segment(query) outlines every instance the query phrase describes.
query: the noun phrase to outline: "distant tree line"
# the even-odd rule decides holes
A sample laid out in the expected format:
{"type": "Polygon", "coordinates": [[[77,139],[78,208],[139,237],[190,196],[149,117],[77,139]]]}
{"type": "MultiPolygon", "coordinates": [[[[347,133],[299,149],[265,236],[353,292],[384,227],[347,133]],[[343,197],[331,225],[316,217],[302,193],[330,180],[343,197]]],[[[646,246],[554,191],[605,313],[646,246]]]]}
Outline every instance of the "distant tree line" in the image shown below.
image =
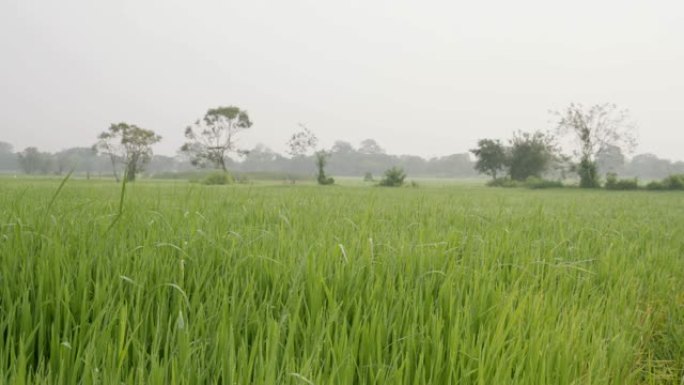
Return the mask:
{"type": "MultiPolygon", "coordinates": [[[[558,119],[555,131],[547,132],[516,132],[511,139],[506,142],[499,139],[484,138],[478,141],[477,147],[471,150],[476,159],[474,168],[480,173],[491,177],[490,185],[511,185],[529,180],[536,184],[543,178],[553,179],[559,181],[573,175],[578,177],[580,187],[591,188],[600,187],[603,181],[610,187],[616,186],[618,176],[651,180],[684,173],[684,162],[673,162],[659,158],[652,154],[640,154],[628,159],[626,155],[632,151],[636,144],[633,132],[634,128],[626,110],[622,110],[613,104],[601,104],[588,107],[572,103],[564,110],[552,114],[558,119]]],[[[636,181],[624,181],[624,183],[636,185],[636,181]]]]}
{"type": "Polygon", "coordinates": [[[163,139],[153,131],[123,122],[114,124],[98,135],[93,146],[69,148],[55,153],[43,152],[34,146],[16,152],[11,144],[0,141],[0,172],[40,175],[63,174],[71,170],[86,177],[126,177],[130,182],[138,175],[167,177],[201,168],[217,169],[223,172],[266,173],[287,178],[315,176],[320,184],[332,184],[335,180],[329,175],[359,177],[369,181],[393,171],[403,179],[406,175],[430,177],[468,178],[483,174],[491,176],[493,181],[551,177],[560,180],[571,174],[578,175],[582,186],[594,188],[601,176],[614,175],[651,180],[684,173],[684,162],[672,162],[652,154],[639,154],[628,159],[627,155],[634,144],[626,112],[608,103],[587,108],[572,103],[566,110],[554,113],[558,120],[556,132],[517,132],[506,142],[496,139],[482,139],[471,152],[476,158],[472,161],[469,153],[460,153],[428,159],[413,155],[390,155],[373,139],[362,140],[357,146],[339,139],[328,149],[319,148],[316,135],[303,125],[290,137],[288,155],[279,154],[261,143],[251,149],[239,148],[238,143],[240,132],[251,128],[253,124],[247,112],[234,106],[212,108],[184,130],[186,141],[175,156],[153,155],[152,145],[163,139]],[[561,143],[564,137],[576,145],[571,153],[563,153],[561,143]]]}
{"type": "MultiPolygon", "coordinates": [[[[401,167],[411,176],[464,178],[476,177],[477,172],[474,168],[475,163],[468,154],[457,154],[427,159],[412,155],[388,155],[373,139],[367,139],[356,148],[347,142],[339,141],[332,146],[326,172],[336,176],[378,178],[388,169],[395,166],[401,167]]],[[[73,169],[77,175],[96,177],[113,177],[111,162],[107,155],[95,153],[91,147],[75,147],[52,153],[44,152],[32,146],[16,153],[10,143],[0,142],[0,173],[22,173],[36,175],[61,175],[73,169]]],[[[661,179],[673,174],[684,174],[684,161],[673,162],[649,153],[639,154],[629,158],[617,147],[606,147],[597,154],[596,160],[599,174],[603,176],[610,173],[647,180],[661,179]]],[[[259,172],[308,176],[316,173],[315,155],[295,159],[276,152],[259,143],[241,159],[228,158],[226,166],[237,172],[259,172]]],[[[196,169],[185,156],[152,155],[144,172],[145,176],[188,172],[196,169]]],[[[546,168],[541,175],[558,176],[562,170],[546,168]]],[[[498,169],[499,177],[506,175],[504,169],[498,169]]]]}
{"type": "MultiPolygon", "coordinates": [[[[469,154],[457,154],[427,159],[412,155],[389,155],[373,139],[367,139],[356,148],[347,142],[337,141],[329,152],[329,158],[326,157],[325,172],[331,175],[363,178],[367,174],[378,179],[387,169],[397,166],[403,168],[407,174],[415,176],[465,178],[476,177],[477,173],[474,169],[469,154]]],[[[23,173],[33,175],[59,175],[64,174],[74,168],[74,174],[91,177],[114,177],[115,169],[119,178],[123,173],[123,165],[117,160],[114,169],[109,154],[93,151],[92,147],[75,147],[53,153],[40,151],[33,146],[15,153],[11,144],[0,142],[0,173],[23,173]]],[[[226,157],[225,164],[227,169],[239,173],[265,173],[298,176],[316,176],[318,172],[315,153],[297,157],[287,156],[274,151],[262,144],[258,144],[241,157],[226,157]]],[[[184,154],[172,156],[155,154],[150,157],[141,174],[148,177],[163,174],[184,173],[198,169],[184,154]]]]}

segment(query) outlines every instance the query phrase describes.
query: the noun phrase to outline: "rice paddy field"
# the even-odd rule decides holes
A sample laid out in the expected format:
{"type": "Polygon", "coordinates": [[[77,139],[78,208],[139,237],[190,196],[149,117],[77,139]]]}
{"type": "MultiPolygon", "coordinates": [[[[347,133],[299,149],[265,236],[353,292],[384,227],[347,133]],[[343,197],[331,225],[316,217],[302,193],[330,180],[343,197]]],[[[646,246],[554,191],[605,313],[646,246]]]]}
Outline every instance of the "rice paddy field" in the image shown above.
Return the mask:
{"type": "Polygon", "coordinates": [[[113,182],[68,180],[60,190],[60,180],[0,180],[0,384],[289,384],[293,385],[394,384],[682,384],[684,370],[684,193],[495,189],[470,184],[397,189],[362,186],[263,185],[209,186],[178,182],[138,182],[123,189],[113,182]]]}

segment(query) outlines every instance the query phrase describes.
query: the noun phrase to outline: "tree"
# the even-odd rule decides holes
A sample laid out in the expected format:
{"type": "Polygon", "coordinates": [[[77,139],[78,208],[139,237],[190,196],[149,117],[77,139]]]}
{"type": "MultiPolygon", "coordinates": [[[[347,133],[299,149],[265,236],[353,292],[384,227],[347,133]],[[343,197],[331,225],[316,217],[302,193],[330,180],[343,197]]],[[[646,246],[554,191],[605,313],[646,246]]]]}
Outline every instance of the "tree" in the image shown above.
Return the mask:
{"type": "Polygon", "coordinates": [[[477,159],[474,167],[479,172],[491,176],[495,181],[497,178],[497,174],[506,169],[507,162],[506,149],[500,140],[484,139],[478,140],[478,147],[469,151],[476,156],[477,159]]]}
{"type": "Polygon", "coordinates": [[[116,180],[120,180],[116,171],[116,164],[119,163],[123,164],[127,181],[134,181],[138,173],[144,170],[144,166],[149,162],[153,154],[152,145],[160,141],[161,137],[151,130],[141,128],[135,125],[130,125],[124,122],[116,124],[112,124],[107,131],[102,132],[98,137],[98,140],[94,146],[96,150],[109,155],[116,180]]]}
{"type": "Polygon", "coordinates": [[[625,163],[625,157],[620,148],[613,145],[609,145],[599,149],[596,155],[596,163],[598,171],[603,174],[614,173],[616,174],[622,171],[625,163]]]}
{"type": "Polygon", "coordinates": [[[36,147],[29,147],[17,154],[19,166],[25,174],[33,174],[37,173],[48,174],[51,165],[50,155],[39,151],[36,147]]]}
{"type": "Polygon", "coordinates": [[[358,151],[359,153],[367,155],[372,155],[385,154],[385,150],[373,139],[364,139],[360,144],[358,151]]]}
{"type": "Polygon", "coordinates": [[[355,151],[354,147],[348,142],[339,140],[332,145],[331,152],[337,154],[345,155],[354,153],[355,151]]]}
{"type": "Polygon", "coordinates": [[[633,134],[634,124],[630,122],[628,111],[619,109],[615,104],[600,104],[587,108],[580,104],[573,103],[563,111],[554,113],[558,117],[557,130],[560,135],[570,136],[574,139],[576,146],[574,153],[575,157],[579,162],[577,171],[580,177],[580,187],[593,188],[600,186],[597,170],[596,157],[600,150],[609,146],[615,146],[624,151],[629,151],[633,149],[636,141],[633,134]]]}
{"type": "Polygon", "coordinates": [[[302,124],[298,124],[302,130],[293,134],[287,144],[289,148],[288,152],[291,156],[296,157],[300,157],[305,155],[310,149],[314,149],[318,143],[318,138],[307,127],[302,124]]]}
{"type": "Polygon", "coordinates": [[[9,143],[1,141],[0,142],[0,155],[11,154],[13,151],[13,145],[9,143]]]}
{"type": "Polygon", "coordinates": [[[18,157],[13,151],[13,146],[9,143],[0,141],[0,170],[8,171],[11,170],[16,170],[18,165],[17,164],[18,157]]]}
{"type": "Polygon", "coordinates": [[[241,171],[259,171],[263,172],[266,171],[275,172],[282,171],[284,162],[286,158],[269,148],[263,144],[258,144],[253,148],[252,148],[241,163],[240,168],[241,171]]]}
{"type": "Polygon", "coordinates": [[[227,172],[226,158],[231,152],[243,156],[246,152],[237,148],[236,136],[241,132],[250,128],[252,123],[246,111],[234,106],[209,109],[202,119],[196,121],[193,126],[188,126],[185,131],[186,143],[181,147],[180,151],[190,157],[191,164],[200,167],[212,166],[227,172]]]}
{"type": "Polygon", "coordinates": [[[672,165],[670,161],[665,159],[662,159],[653,154],[645,153],[647,154],[641,154],[634,156],[628,166],[626,174],[646,179],[660,179],[665,177],[672,173],[672,165]]]}
{"type": "MultiPolygon", "coordinates": [[[[302,130],[293,134],[288,142],[289,152],[295,159],[304,157],[309,151],[316,148],[318,143],[318,139],[315,134],[302,124],[299,124],[302,130]]],[[[326,176],[325,171],[325,167],[331,155],[330,152],[323,150],[319,150],[314,152],[317,169],[317,182],[322,185],[334,184],[334,179],[326,176]]]]}
{"type": "Polygon", "coordinates": [[[57,152],[54,156],[56,172],[60,175],[66,171],[71,169],[75,171],[84,171],[88,179],[95,166],[96,154],[92,147],[73,147],[57,152]]]}
{"type": "Polygon", "coordinates": [[[523,181],[532,176],[541,178],[544,172],[547,171],[551,163],[556,159],[558,151],[551,136],[538,131],[532,133],[522,132],[515,133],[513,139],[510,140],[510,148],[507,162],[510,176],[513,180],[523,181]]]}
{"type": "Polygon", "coordinates": [[[315,153],[317,170],[318,170],[317,178],[317,182],[321,185],[329,185],[334,184],[334,178],[326,176],[325,172],[325,168],[328,159],[331,155],[330,153],[324,150],[320,150],[315,153]]]}

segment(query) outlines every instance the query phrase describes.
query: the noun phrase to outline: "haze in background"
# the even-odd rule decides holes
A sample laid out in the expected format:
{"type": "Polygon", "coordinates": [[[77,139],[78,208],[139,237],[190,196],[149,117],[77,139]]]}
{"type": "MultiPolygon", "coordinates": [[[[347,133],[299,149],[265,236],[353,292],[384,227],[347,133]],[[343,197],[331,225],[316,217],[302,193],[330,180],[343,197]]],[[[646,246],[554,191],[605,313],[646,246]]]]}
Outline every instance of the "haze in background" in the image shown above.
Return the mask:
{"type": "Polygon", "coordinates": [[[509,138],[512,131],[553,128],[549,109],[561,109],[572,101],[587,104],[611,102],[630,109],[640,128],[638,152],[652,152],[666,158],[684,160],[684,5],[679,1],[584,0],[560,3],[540,0],[459,2],[451,1],[203,1],[137,0],[113,1],[71,0],[58,1],[0,0],[0,140],[14,143],[16,151],[31,145],[50,151],[93,143],[96,135],[113,122],[125,121],[156,130],[165,138],[155,149],[157,153],[174,154],[183,141],[183,129],[211,107],[234,104],[249,111],[255,126],[243,136],[242,146],[249,148],[261,141],[279,152],[300,121],[317,133],[325,146],[340,138],[356,144],[364,138],[374,138],[389,152],[427,156],[466,152],[481,137],[509,138]]]}

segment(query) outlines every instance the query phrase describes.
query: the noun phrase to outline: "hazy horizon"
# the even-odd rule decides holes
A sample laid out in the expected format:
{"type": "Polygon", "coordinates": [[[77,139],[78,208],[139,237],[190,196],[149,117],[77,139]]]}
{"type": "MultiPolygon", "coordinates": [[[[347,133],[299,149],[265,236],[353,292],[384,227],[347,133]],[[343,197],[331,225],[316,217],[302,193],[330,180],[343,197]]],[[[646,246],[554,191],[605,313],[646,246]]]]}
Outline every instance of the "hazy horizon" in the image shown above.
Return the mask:
{"type": "Polygon", "coordinates": [[[48,151],[93,144],[97,134],[115,122],[124,121],[157,131],[164,138],[154,152],[172,156],[183,141],[183,129],[213,106],[235,105],[248,110],[255,125],[242,136],[241,144],[248,149],[260,142],[281,153],[289,136],[304,122],[328,147],[337,139],[357,145],[362,139],[375,138],[389,153],[440,156],[469,151],[480,137],[508,139],[515,130],[544,130],[553,128],[553,118],[547,111],[562,109],[573,101],[587,105],[610,102],[629,109],[639,128],[637,153],[652,153],[671,160],[684,160],[684,15],[684,6],[674,1],[582,1],[563,3],[528,0],[513,3],[502,1],[457,4],[453,2],[357,1],[336,4],[299,0],[287,2],[149,1],[90,2],[83,0],[61,2],[5,0],[0,3],[0,104],[0,140],[12,143],[17,151],[32,145],[48,151]]]}

